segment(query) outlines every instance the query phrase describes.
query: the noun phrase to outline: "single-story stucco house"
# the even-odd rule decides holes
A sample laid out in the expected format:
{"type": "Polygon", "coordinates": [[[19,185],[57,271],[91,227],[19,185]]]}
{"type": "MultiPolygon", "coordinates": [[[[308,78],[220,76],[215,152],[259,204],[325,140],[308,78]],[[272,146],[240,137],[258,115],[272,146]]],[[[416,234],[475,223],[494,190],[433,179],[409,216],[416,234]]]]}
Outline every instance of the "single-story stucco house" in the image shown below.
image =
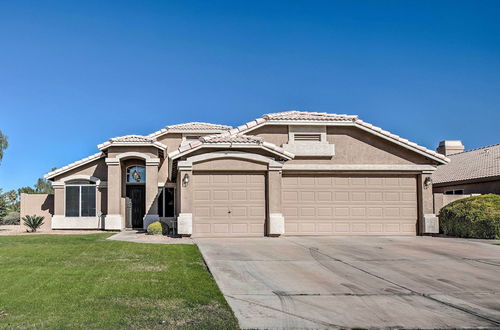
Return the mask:
{"type": "Polygon", "coordinates": [[[449,163],[438,166],[437,170],[432,175],[435,213],[439,213],[441,208],[451,202],[456,200],[474,195],[487,194],[500,194],[500,144],[492,145],[466,151],[461,141],[457,140],[448,140],[446,141],[441,141],[437,151],[451,159],[449,163]]]}
{"type": "Polygon", "coordinates": [[[98,146],[98,153],[48,173],[45,178],[51,181],[54,189],[52,229],[88,229],[121,230],[128,228],[144,228],[153,221],[161,220],[171,224],[181,234],[196,237],[304,235],[415,235],[438,232],[437,219],[434,214],[431,175],[438,165],[449,162],[445,156],[360,120],[357,116],[297,111],[268,114],[238,127],[195,122],[168,126],[147,136],[131,135],[113,138],[98,146]]]}
{"type": "Polygon", "coordinates": [[[433,191],[437,193],[443,193],[449,195],[478,194],[500,194],[500,144],[493,145],[465,151],[461,141],[442,141],[438,150],[450,159],[450,163],[439,166],[432,176],[433,183],[433,191]]]}

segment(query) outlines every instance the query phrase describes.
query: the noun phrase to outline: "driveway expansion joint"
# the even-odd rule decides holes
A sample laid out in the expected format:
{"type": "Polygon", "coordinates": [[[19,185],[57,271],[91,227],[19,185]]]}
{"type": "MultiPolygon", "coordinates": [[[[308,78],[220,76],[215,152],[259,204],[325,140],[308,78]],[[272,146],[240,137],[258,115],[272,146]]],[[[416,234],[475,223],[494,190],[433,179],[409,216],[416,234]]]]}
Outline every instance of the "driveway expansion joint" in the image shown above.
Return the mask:
{"type": "MultiPolygon", "coordinates": [[[[466,308],[450,303],[440,300],[434,297],[427,294],[422,293],[389,280],[382,277],[359,267],[351,264],[350,263],[340,259],[332,257],[325,253],[321,252],[319,248],[312,247],[308,247],[302,244],[292,241],[294,243],[306,249],[309,249],[311,256],[321,264],[321,263],[314,254],[315,253],[320,254],[335,261],[342,263],[367,274],[411,292],[416,295],[418,295],[428,299],[447,306],[475,316],[485,320],[494,324],[500,327],[500,320],[496,320],[466,308]]],[[[467,259],[465,258],[459,258],[462,259],[467,259]]]]}

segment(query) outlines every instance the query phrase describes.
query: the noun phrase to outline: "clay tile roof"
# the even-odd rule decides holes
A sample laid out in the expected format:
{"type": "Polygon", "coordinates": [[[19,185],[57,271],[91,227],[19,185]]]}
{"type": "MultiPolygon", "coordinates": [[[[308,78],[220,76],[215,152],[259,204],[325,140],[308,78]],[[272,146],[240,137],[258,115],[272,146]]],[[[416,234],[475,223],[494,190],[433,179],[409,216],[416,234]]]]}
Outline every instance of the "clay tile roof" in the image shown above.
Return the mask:
{"type": "Polygon", "coordinates": [[[263,138],[255,136],[241,135],[237,135],[221,134],[219,135],[213,135],[205,137],[202,137],[199,139],[205,143],[233,143],[254,144],[263,144],[263,138]]]}
{"type": "Polygon", "coordinates": [[[449,155],[450,162],[448,164],[438,166],[437,170],[432,174],[432,179],[435,184],[451,182],[486,178],[491,177],[500,176],[500,144],[497,144],[455,154],[449,155]]]}
{"type": "Polygon", "coordinates": [[[194,141],[184,146],[180,146],[177,150],[172,151],[167,156],[172,159],[177,157],[184,152],[189,151],[204,145],[215,144],[247,144],[259,146],[272,150],[286,157],[291,159],[295,157],[294,154],[284,150],[284,149],[271,143],[263,141],[263,138],[255,136],[251,136],[240,134],[232,134],[229,132],[224,133],[207,136],[201,137],[196,141],[194,141]]]}
{"type": "Polygon", "coordinates": [[[353,115],[337,114],[321,112],[294,111],[287,111],[285,112],[273,113],[264,115],[262,116],[264,119],[272,121],[279,120],[294,121],[292,120],[303,121],[352,121],[358,118],[353,115]]]}
{"type": "Polygon", "coordinates": [[[128,135],[124,136],[116,137],[110,139],[109,141],[114,142],[143,142],[147,143],[150,142],[154,142],[154,140],[148,137],[139,135],[128,135]]]}
{"type": "Polygon", "coordinates": [[[215,130],[222,130],[220,131],[228,130],[232,128],[231,126],[216,124],[201,122],[190,122],[186,123],[178,124],[174,125],[170,125],[165,128],[169,129],[182,130],[191,131],[200,130],[198,131],[215,130]]]}
{"type": "Polygon", "coordinates": [[[127,135],[123,136],[111,138],[107,141],[103,143],[98,145],[98,149],[103,150],[114,144],[126,145],[130,144],[131,145],[149,145],[154,146],[161,149],[166,149],[166,146],[157,141],[153,138],[148,136],[134,135],[127,135]]]}
{"type": "Polygon", "coordinates": [[[174,132],[195,132],[193,133],[200,132],[222,132],[230,130],[232,128],[231,126],[216,124],[201,122],[187,122],[189,123],[184,123],[172,125],[169,125],[160,130],[150,134],[148,137],[155,138],[163,134],[171,131],[174,132]]]}

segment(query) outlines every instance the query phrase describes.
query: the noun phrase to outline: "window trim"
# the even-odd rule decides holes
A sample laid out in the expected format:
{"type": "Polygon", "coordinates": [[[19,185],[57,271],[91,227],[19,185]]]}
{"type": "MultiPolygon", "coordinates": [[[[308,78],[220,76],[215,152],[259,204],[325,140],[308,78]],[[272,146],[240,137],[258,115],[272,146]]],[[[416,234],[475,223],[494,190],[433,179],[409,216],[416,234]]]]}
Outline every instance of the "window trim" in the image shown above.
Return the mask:
{"type": "Polygon", "coordinates": [[[162,195],[163,215],[158,215],[162,218],[168,219],[169,220],[173,220],[176,218],[177,204],[176,196],[177,188],[174,186],[163,186],[165,187],[160,187],[160,191],[158,195],[162,194],[162,195]],[[166,198],[165,189],[173,189],[173,199],[174,203],[173,208],[174,208],[173,215],[172,217],[168,217],[164,216],[165,212],[165,208],[166,202],[165,204],[166,198]]]}
{"type": "Polygon", "coordinates": [[[97,193],[97,184],[95,183],[86,183],[88,184],[80,183],[73,183],[69,182],[65,184],[64,191],[64,216],[67,218],[95,218],[98,216],[97,203],[98,198],[97,193]],[[90,186],[95,188],[95,215],[93,216],[83,216],[81,215],[82,207],[82,191],[81,187],[83,186],[90,186]],[[66,189],[68,186],[79,187],[79,208],[78,206],[79,215],[77,216],[67,216],[67,197],[67,189],[66,189]]]}

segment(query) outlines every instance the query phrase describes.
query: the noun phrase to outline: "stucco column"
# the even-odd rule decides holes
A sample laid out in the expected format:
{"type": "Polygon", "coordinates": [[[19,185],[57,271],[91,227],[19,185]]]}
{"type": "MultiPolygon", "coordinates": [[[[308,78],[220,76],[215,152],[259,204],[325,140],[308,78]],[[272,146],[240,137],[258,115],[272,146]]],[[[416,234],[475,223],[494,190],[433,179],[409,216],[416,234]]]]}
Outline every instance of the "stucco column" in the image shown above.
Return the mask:
{"type": "Polygon", "coordinates": [[[108,205],[107,210],[107,214],[104,221],[104,229],[109,230],[118,230],[123,229],[125,225],[120,211],[121,209],[120,205],[121,199],[122,184],[121,179],[121,169],[120,160],[115,158],[106,158],[106,162],[108,169],[108,174],[107,201],[108,205]]]}
{"type": "Polygon", "coordinates": [[[64,201],[65,195],[64,184],[57,183],[53,182],[52,185],[54,192],[54,215],[57,216],[65,216],[64,211],[65,199],[64,201]]]}
{"type": "Polygon", "coordinates": [[[193,193],[193,184],[194,186],[192,171],[192,167],[187,167],[187,168],[179,170],[178,174],[177,179],[179,183],[180,195],[180,212],[178,216],[177,221],[178,234],[183,235],[191,235],[193,231],[192,201],[193,193]]]}
{"type": "Polygon", "coordinates": [[[419,196],[419,211],[420,233],[423,234],[439,233],[439,222],[437,217],[434,213],[432,186],[431,176],[432,172],[424,172],[417,176],[417,181],[419,196]]]}
{"type": "Polygon", "coordinates": [[[143,223],[145,229],[148,225],[154,222],[159,220],[158,207],[158,167],[160,163],[160,159],[158,158],[146,159],[146,214],[143,223]]]}
{"type": "Polygon", "coordinates": [[[282,213],[281,198],[281,184],[282,182],[281,167],[277,167],[269,165],[269,169],[267,177],[268,193],[268,206],[269,210],[268,221],[268,236],[278,236],[284,234],[285,230],[284,223],[284,218],[282,213]]]}

